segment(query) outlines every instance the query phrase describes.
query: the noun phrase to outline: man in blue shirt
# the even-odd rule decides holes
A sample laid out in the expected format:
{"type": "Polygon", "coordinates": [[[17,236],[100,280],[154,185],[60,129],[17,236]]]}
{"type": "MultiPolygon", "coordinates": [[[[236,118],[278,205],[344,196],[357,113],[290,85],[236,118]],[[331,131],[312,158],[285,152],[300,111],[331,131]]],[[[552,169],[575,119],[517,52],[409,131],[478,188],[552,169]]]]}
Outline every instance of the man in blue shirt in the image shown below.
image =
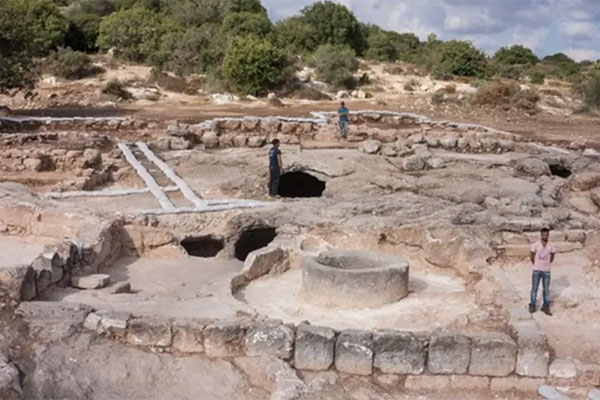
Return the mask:
{"type": "Polygon", "coordinates": [[[273,147],[269,151],[269,170],[270,174],[269,191],[269,196],[274,197],[278,195],[278,190],[281,172],[283,170],[281,152],[279,148],[281,142],[277,139],[274,139],[272,142],[273,147]]]}
{"type": "Polygon", "coordinates": [[[337,112],[339,119],[338,126],[339,124],[339,129],[341,137],[345,139],[347,138],[347,134],[349,119],[349,109],[345,107],[345,102],[341,102],[340,107],[337,112]]]}

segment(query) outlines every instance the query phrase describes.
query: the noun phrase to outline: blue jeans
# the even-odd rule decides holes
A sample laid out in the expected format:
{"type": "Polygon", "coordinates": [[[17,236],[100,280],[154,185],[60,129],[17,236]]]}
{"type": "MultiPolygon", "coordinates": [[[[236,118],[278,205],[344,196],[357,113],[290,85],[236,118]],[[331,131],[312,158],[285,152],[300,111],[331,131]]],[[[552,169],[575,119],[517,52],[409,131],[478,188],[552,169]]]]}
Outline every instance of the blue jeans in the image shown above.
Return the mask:
{"type": "Polygon", "coordinates": [[[344,120],[339,120],[338,124],[341,137],[345,138],[347,137],[348,125],[348,121],[344,120]]]}
{"type": "Polygon", "coordinates": [[[537,294],[540,280],[542,280],[543,290],[543,306],[550,306],[550,292],[549,288],[550,284],[550,272],[534,270],[532,274],[532,285],[530,297],[530,305],[535,306],[536,302],[537,294]]]}

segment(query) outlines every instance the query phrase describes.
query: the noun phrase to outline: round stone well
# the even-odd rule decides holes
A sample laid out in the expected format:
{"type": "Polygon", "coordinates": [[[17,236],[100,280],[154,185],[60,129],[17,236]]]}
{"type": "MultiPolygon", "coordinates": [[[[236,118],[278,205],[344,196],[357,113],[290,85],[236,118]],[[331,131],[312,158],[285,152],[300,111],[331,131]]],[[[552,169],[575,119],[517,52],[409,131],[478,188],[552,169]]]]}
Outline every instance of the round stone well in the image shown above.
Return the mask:
{"type": "Polygon", "coordinates": [[[372,308],[395,302],[407,296],[408,292],[409,266],[407,262],[394,256],[370,251],[342,250],[336,250],[323,253],[316,257],[304,257],[302,268],[302,290],[306,301],[320,306],[354,308],[372,308]]]}

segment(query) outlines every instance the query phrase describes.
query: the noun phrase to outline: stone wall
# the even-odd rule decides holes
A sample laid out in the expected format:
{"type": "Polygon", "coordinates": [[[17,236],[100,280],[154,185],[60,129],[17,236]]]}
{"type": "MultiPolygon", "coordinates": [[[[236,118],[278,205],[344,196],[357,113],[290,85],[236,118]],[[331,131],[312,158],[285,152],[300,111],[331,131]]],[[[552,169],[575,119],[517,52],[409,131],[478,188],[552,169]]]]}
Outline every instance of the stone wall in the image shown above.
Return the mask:
{"type": "Polygon", "coordinates": [[[97,310],[87,316],[83,327],[100,335],[150,350],[171,353],[175,355],[198,354],[213,358],[222,358],[267,355],[285,360],[298,370],[313,371],[336,370],[343,373],[357,375],[387,374],[406,376],[443,376],[449,379],[465,379],[469,377],[480,379],[489,388],[490,379],[513,377],[544,378],[549,375],[550,349],[546,339],[536,326],[527,322],[516,326],[512,336],[500,332],[472,334],[468,335],[449,331],[436,331],[432,333],[416,333],[393,330],[379,330],[375,331],[349,330],[337,331],[327,327],[310,325],[305,323],[296,326],[277,320],[243,318],[228,320],[196,319],[174,320],[152,317],[138,317],[125,313],[102,310],[97,310]]]}

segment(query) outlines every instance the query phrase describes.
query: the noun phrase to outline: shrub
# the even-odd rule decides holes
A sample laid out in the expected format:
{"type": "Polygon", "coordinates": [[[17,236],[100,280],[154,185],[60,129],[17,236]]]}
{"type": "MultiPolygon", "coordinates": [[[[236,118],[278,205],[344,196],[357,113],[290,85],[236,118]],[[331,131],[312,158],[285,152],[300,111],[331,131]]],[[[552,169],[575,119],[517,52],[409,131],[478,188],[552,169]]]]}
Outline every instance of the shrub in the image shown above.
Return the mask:
{"type": "Polygon", "coordinates": [[[584,101],[586,106],[593,109],[600,109],[600,73],[597,73],[585,83],[584,88],[584,101]]]}
{"type": "Polygon", "coordinates": [[[223,63],[223,74],[230,84],[238,91],[249,94],[257,94],[281,84],[291,75],[291,71],[288,59],[284,51],[265,40],[263,40],[252,37],[234,39],[226,53],[223,63]]]}
{"type": "Polygon", "coordinates": [[[225,52],[225,40],[220,33],[220,26],[216,24],[206,24],[201,27],[195,27],[189,28],[183,32],[179,31],[168,33],[162,38],[162,42],[159,49],[152,57],[152,63],[161,70],[171,71],[181,76],[196,73],[219,73],[225,52]]]}
{"type": "Polygon", "coordinates": [[[90,57],[84,53],[75,51],[69,48],[64,49],[60,49],[49,56],[46,61],[46,68],[49,73],[67,79],[75,80],[80,79],[100,73],[102,69],[94,65],[90,57]]]}
{"type": "Polygon", "coordinates": [[[251,34],[260,37],[265,37],[272,29],[272,24],[267,15],[261,13],[237,12],[228,15],[224,20],[222,26],[222,32],[225,34],[234,36],[251,34]]]}
{"type": "Polygon", "coordinates": [[[532,50],[521,45],[514,45],[508,48],[504,47],[501,48],[494,54],[493,59],[494,61],[500,64],[509,65],[521,65],[528,64],[535,65],[539,60],[532,50]]]}
{"type": "Polygon", "coordinates": [[[326,44],[319,47],[316,51],[313,57],[313,62],[318,79],[332,84],[337,87],[343,87],[350,88],[354,86],[354,81],[353,74],[358,68],[358,63],[354,50],[346,46],[335,46],[330,44],[326,44]]]}
{"type": "Polygon", "coordinates": [[[1,0],[0,6],[0,94],[5,94],[12,90],[23,89],[31,89],[37,77],[33,65],[33,58],[35,54],[35,49],[33,46],[33,39],[35,34],[27,19],[27,13],[26,9],[22,3],[16,0],[1,0]]]}
{"type": "Polygon", "coordinates": [[[127,91],[124,84],[120,80],[114,79],[108,82],[103,89],[102,93],[112,96],[118,99],[127,100],[131,98],[131,94],[127,91]]]}
{"type": "Polygon", "coordinates": [[[436,77],[441,78],[448,78],[452,75],[479,77],[484,77],[488,74],[487,67],[487,60],[483,52],[476,49],[471,43],[455,40],[450,40],[438,46],[434,60],[433,72],[436,77]]]}
{"type": "Polygon", "coordinates": [[[164,73],[153,70],[151,76],[151,80],[155,83],[161,88],[165,90],[180,93],[186,93],[189,91],[189,87],[185,79],[181,77],[174,76],[164,73]]]}
{"type": "Polygon", "coordinates": [[[534,90],[521,90],[520,85],[513,81],[511,82],[493,82],[479,88],[474,98],[474,103],[481,105],[488,105],[500,107],[507,110],[513,108],[520,109],[529,113],[535,113],[537,110],[536,105],[539,100],[539,96],[534,90]]]}
{"type": "Polygon", "coordinates": [[[538,71],[532,71],[529,77],[532,84],[537,84],[541,85],[544,84],[545,80],[545,76],[542,72],[538,71]]]}
{"type": "Polygon", "coordinates": [[[97,43],[100,48],[104,50],[115,48],[119,54],[132,61],[141,62],[145,61],[153,54],[157,51],[160,45],[162,35],[169,30],[168,21],[164,21],[160,15],[152,11],[141,8],[135,8],[127,10],[118,11],[103,19],[100,25],[97,43]]]}
{"type": "Polygon", "coordinates": [[[97,50],[96,41],[98,36],[101,20],[100,16],[93,14],[80,14],[73,17],[69,22],[69,27],[65,37],[65,46],[77,51],[92,52],[97,50]]]}
{"type": "Polygon", "coordinates": [[[275,26],[271,36],[273,42],[278,46],[282,48],[287,48],[293,52],[298,53],[315,50],[317,46],[317,36],[316,29],[301,17],[295,16],[286,19],[277,23],[275,26]]]}
{"type": "Polygon", "coordinates": [[[343,5],[334,3],[330,1],[320,1],[302,9],[303,19],[315,28],[315,42],[318,44],[346,45],[353,49],[358,55],[362,54],[366,47],[366,39],[359,23],[354,15],[348,8],[343,5]]]}

